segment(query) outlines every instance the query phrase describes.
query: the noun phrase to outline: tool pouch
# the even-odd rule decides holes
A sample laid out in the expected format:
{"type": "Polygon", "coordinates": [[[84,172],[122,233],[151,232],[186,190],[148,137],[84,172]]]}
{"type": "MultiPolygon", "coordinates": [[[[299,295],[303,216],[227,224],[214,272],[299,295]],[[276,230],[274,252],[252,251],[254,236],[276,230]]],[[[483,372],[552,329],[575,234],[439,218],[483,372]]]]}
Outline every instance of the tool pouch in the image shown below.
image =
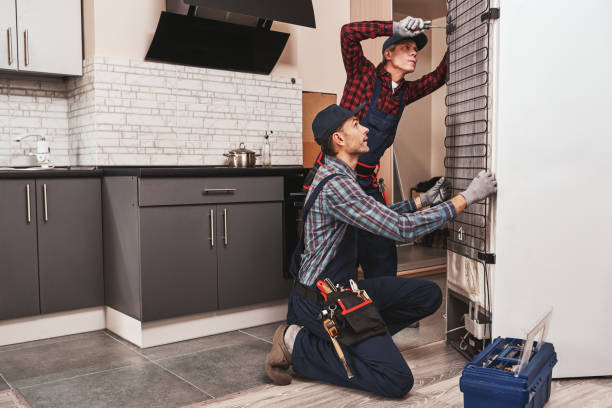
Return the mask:
{"type": "Polygon", "coordinates": [[[326,299],[324,303],[324,308],[331,312],[333,311],[332,317],[338,329],[338,334],[337,338],[339,342],[347,346],[351,346],[359,343],[369,338],[386,333],[386,326],[372,301],[361,296],[353,291],[346,289],[346,290],[326,294],[326,299]]]}

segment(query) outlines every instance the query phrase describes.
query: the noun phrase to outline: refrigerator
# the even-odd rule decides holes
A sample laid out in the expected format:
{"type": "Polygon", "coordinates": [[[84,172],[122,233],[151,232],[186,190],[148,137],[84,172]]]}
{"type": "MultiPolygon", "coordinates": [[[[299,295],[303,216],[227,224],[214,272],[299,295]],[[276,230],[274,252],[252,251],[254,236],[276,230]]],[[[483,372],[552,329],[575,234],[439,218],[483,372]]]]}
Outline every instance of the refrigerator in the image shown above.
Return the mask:
{"type": "Polygon", "coordinates": [[[469,358],[482,349],[491,338],[502,337],[524,338],[525,332],[547,311],[552,310],[546,340],[554,344],[559,360],[553,371],[554,378],[612,375],[612,357],[608,345],[612,336],[612,245],[609,233],[612,229],[612,180],[612,132],[608,123],[612,114],[611,52],[612,26],[606,20],[612,13],[612,1],[586,0],[579,3],[562,0],[447,0],[447,35],[449,71],[447,79],[446,152],[446,177],[452,181],[455,194],[463,190],[481,169],[493,170],[498,180],[498,196],[470,207],[449,225],[448,258],[447,341],[469,358]]]}

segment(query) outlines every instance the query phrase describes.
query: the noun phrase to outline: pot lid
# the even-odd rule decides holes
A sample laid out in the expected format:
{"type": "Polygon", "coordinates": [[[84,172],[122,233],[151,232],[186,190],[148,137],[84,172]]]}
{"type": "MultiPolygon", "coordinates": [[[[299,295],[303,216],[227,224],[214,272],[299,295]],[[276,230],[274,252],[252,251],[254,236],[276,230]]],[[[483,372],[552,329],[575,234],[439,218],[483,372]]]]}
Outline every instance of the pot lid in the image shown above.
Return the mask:
{"type": "Polygon", "coordinates": [[[250,154],[254,154],[255,152],[246,148],[244,143],[242,141],[239,145],[239,148],[235,149],[229,151],[229,154],[244,154],[242,153],[250,154]]]}

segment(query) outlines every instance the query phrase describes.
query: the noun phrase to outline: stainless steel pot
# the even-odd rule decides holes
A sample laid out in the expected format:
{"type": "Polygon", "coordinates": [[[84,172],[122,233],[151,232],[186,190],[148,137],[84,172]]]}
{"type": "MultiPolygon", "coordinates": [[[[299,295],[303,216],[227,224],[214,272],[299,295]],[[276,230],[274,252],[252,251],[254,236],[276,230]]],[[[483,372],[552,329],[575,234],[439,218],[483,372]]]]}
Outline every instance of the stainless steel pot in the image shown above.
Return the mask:
{"type": "Polygon", "coordinates": [[[224,153],[223,155],[228,158],[227,163],[229,167],[254,167],[256,162],[256,156],[260,156],[260,154],[256,154],[255,152],[245,148],[245,143],[240,143],[239,148],[229,151],[229,153],[224,153]]]}

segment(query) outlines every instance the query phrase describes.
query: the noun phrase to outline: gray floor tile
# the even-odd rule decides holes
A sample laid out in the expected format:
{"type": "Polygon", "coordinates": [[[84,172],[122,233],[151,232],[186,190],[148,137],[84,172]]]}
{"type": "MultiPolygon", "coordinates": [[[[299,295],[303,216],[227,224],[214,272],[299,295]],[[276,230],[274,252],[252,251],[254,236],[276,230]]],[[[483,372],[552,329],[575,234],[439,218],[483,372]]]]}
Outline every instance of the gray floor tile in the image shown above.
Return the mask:
{"type": "Polygon", "coordinates": [[[130,345],[148,358],[155,361],[203,351],[223,347],[240,345],[253,340],[252,336],[237,331],[224,333],[165,345],[141,349],[136,346],[130,345]]]}
{"type": "Polygon", "coordinates": [[[441,288],[443,295],[443,302],[439,309],[433,314],[420,321],[420,326],[417,328],[407,328],[395,334],[393,337],[395,343],[400,350],[405,350],[445,339],[446,321],[443,316],[446,312],[446,274],[440,274],[422,278],[428,280],[435,282],[441,288]]]}
{"type": "Polygon", "coordinates": [[[245,329],[241,329],[241,331],[266,341],[272,342],[273,336],[275,331],[281,322],[277,322],[272,323],[264,325],[257,326],[245,329]]]}
{"type": "Polygon", "coordinates": [[[93,335],[72,336],[64,341],[41,344],[10,351],[0,352],[0,366],[4,377],[13,387],[18,388],[95,372],[136,364],[146,363],[147,360],[101,331],[93,335]]]}
{"type": "Polygon", "coordinates": [[[96,336],[105,332],[102,330],[98,330],[100,331],[95,331],[77,334],[72,335],[62,336],[39,340],[8,345],[0,346],[0,353],[6,351],[11,351],[19,349],[35,347],[50,344],[57,343],[65,341],[76,338],[82,339],[86,337],[92,336],[96,336]]]}
{"type": "Polygon", "coordinates": [[[271,348],[270,344],[253,338],[254,340],[240,345],[214,349],[186,356],[158,361],[161,365],[214,396],[217,397],[262,385],[270,382],[265,373],[264,368],[265,357],[271,348]]]}
{"type": "Polygon", "coordinates": [[[10,388],[8,384],[6,383],[2,377],[1,375],[0,378],[0,392],[3,391],[4,391],[10,388]]]}
{"type": "Polygon", "coordinates": [[[87,408],[145,408],[166,408],[179,407],[208,399],[206,394],[152,363],[148,363],[110,371],[82,376],[70,379],[24,388],[20,390],[26,400],[33,408],[62,407],[78,408],[82,407],[87,408]]]}

